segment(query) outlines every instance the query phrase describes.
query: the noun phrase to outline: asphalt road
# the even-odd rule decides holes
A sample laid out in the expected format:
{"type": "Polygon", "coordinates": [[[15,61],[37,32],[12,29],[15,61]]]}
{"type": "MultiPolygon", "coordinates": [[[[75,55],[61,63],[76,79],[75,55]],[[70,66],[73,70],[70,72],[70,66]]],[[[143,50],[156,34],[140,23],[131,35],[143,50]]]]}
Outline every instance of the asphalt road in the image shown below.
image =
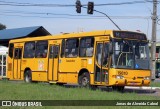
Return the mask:
{"type": "MultiPolygon", "coordinates": [[[[160,97],[160,88],[152,87],[130,87],[126,86],[124,90],[119,93],[135,93],[141,95],[146,95],[151,96],[160,97]]],[[[96,88],[102,91],[111,92],[114,90],[110,87],[98,87],[96,88]]],[[[75,85],[70,85],[66,84],[65,87],[68,88],[76,88],[79,86],[75,85]]],[[[91,90],[95,90],[97,89],[93,89],[91,90]]]]}
{"type": "Polygon", "coordinates": [[[160,82],[160,78],[156,78],[154,82],[160,82]]]}

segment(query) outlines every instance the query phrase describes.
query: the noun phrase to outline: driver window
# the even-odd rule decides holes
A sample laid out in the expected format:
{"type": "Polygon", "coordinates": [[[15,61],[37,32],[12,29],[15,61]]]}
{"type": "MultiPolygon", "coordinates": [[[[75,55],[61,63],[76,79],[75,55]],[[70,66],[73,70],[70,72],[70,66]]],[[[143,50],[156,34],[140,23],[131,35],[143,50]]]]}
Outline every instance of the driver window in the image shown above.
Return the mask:
{"type": "Polygon", "coordinates": [[[146,53],[145,46],[144,46],[137,44],[135,48],[135,55],[136,53],[135,57],[136,59],[140,59],[148,57],[146,55],[146,53]]]}
{"type": "Polygon", "coordinates": [[[140,58],[146,58],[146,52],[144,51],[146,51],[144,46],[140,46],[140,58]]]}

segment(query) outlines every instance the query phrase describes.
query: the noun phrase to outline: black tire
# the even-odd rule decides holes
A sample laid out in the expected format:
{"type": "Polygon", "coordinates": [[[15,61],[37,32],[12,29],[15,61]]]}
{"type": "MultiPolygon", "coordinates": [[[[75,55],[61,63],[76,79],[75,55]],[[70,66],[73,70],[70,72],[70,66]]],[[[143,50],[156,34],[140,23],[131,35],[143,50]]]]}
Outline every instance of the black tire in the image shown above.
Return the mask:
{"type": "Polygon", "coordinates": [[[97,86],[95,85],[90,85],[90,89],[92,90],[96,90],[97,88],[97,86]]]}
{"type": "Polygon", "coordinates": [[[55,83],[60,86],[64,86],[64,83],[55,83]]]}
{"type": "Polygon", "coordinates": [[[113,91],[117,91],[122,92],[124,91],[124,86],[112,86],[113,91]]]}
{"type": "Polygon", "coordinates": [[[113,91],[117,91],[117,86],[112,86],[113,91]]]}
{"type": "Polygon", "coordinates": [[[27,83],[31,83],[32,81],[32,77],[31,72],[32,71],[29,70],[25,71],[24,77],[24,81],[27,83]]]}
{"type": "Polygon", "coordinates": [[[118,86],[118,90],[119,92],[123,92],[124,90],[124,86],[118,86]]]}
{"type": "Polygon", "coordinates": [[[90,78],[88,72],[84,72],[81,76],[80,74],[78,81],[79,80],[78,82],[81,87],[89,87],[90,85],[90,78]]]}

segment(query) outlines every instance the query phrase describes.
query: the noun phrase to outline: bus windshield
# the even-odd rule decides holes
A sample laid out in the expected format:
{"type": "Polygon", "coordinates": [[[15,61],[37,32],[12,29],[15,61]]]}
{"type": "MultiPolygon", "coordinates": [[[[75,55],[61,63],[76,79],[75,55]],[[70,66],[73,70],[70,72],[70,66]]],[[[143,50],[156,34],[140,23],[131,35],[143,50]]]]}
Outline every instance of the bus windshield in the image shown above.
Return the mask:
{"type": "Polygon", "coordinates": [[[142,42],[135,40],[114,40],[113,45],[114,45],[114,49],[112,50],[114,50],[112,59],[113,63],[113,67],[118,68],[122,68],[139,69],[150,69],[150,65],[149,52],[148,42],[144,42],[140,41],[142,42]]]}

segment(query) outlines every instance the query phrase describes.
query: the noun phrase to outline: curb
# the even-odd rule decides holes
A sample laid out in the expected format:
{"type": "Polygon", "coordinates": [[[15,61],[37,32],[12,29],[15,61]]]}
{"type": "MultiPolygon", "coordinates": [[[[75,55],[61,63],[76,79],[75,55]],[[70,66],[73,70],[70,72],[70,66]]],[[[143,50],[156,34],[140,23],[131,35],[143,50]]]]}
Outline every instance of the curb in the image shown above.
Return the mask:
{"type": "Polygon", "coordinates": [[[140,89],[149,90],[153,90],[160,89],[160,87],[143,87],[145,86],[141,87],[137,87],[125,86],[126,89],[140,89]]]}

